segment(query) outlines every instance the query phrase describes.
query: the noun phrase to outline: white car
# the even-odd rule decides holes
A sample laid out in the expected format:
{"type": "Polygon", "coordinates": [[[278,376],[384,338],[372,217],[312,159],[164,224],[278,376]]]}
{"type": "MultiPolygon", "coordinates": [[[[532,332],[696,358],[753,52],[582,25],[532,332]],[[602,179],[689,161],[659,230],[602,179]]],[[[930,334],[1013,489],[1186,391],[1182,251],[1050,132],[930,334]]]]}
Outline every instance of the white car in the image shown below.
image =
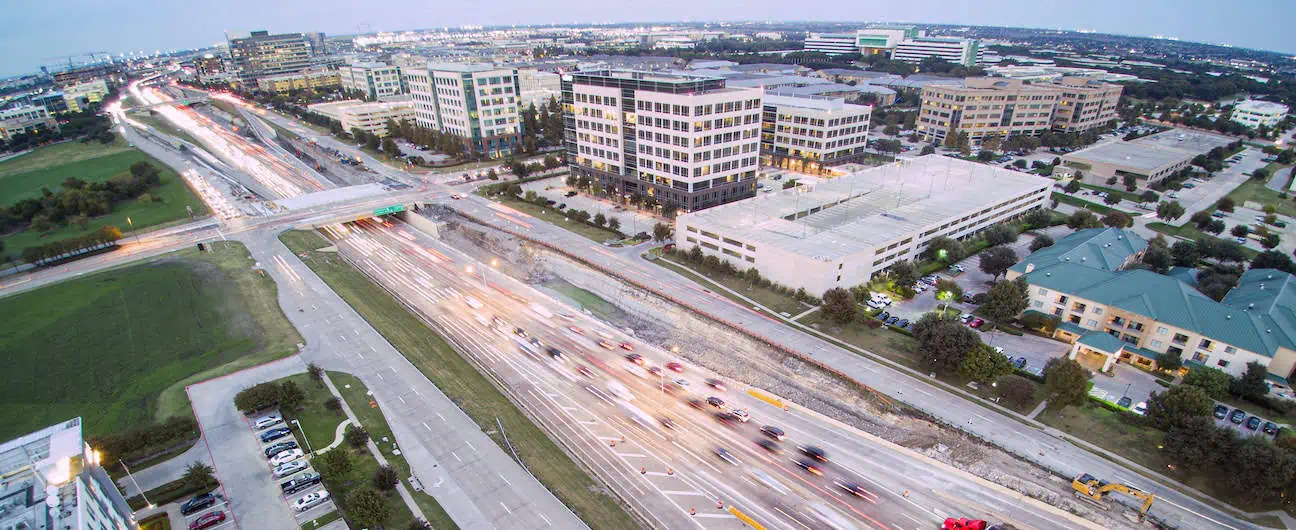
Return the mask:
{"type": "Polygon", "coordinates": [[[1147,406],[1146,402],[1139,402],[1133,407],[1132,412],[1139,415],[1145,415],[1147,410],[1147,406]]]}
{"type": "Polygon", "coordinates": [[[328,490],[319,490],[305,495],[293,502],[293,509],[299,512],[304,512],[327,501],[329,497],[328,490]]]}
{"type": "Polygon", "coordinates": [[[733,416],[741,422],[746,423],[750,420],[750,416],[748,412],[744,409],[733,409],[729,411],[733,416]]]}
{"type": "Polygon", "coordinates": [[[281,478],[286,477],[301,471],[307,469],[308,463],[302,460],[296,460],[278,466],[273,469],[273,474],[275,478],[281,478]]]}
{"type": "Polygon", "coordinates": [[[269,427],[283,423],[282,417],[271,415],[258,419],[255,423],[255,428],[258,430],[265,429],[269,427]]]}
{"type": "Polygon", "coordinates": [[[270,465],[276,467],[281,465],[301,458],[304,456],[304,452],[300,449],[294,449],[282,452],[271,458],[270,465]]]}
{"type": "Polygon", "coordinates": [[[484,306],[481,302],[474,297],[470,296],[465,297],[465,303],[470,307],[474,309],[479,309],[484,306]]]}

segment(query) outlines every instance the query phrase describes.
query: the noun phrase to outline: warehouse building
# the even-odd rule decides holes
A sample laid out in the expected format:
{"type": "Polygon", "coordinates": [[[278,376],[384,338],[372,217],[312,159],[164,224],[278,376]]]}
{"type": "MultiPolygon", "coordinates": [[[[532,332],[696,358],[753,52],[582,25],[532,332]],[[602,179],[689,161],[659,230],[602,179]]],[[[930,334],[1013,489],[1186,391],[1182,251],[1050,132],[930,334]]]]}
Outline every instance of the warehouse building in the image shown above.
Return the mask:
{"type": "Polygon", "coordinates": [[[696,247],[741,269],[756,268],[764,278],[791,288],[804,288],[816,297],[828,289],[861,284],[900,261],[917,259],[932,239],[941,236],[965,240],[986,228],[1046,205],[1053,185],[1052,179],[938,155],[929,155],[869,169],[854,174],[762,194],[756,197],[676,217],[675,244],[684,251],[696,247]]]}
{"type": "Polygon", "coordinates": [[[1130,141],[1119,141],[1103,143],[1064,155],[1060,166],[1056,167],[1052,175],[1065,179],[1079,175],[1084,183],[1103,184],[1112,177],[1123,180],[1126,175],[1133,175],[1137,180],[1137,186],[1145,187],[1189,166],[1193,158],[1207,153],[1217,147],[1225,147],[1234,141],[1230,138],[1221,135],[1178,129],[1174,129],[1130,141]]]}

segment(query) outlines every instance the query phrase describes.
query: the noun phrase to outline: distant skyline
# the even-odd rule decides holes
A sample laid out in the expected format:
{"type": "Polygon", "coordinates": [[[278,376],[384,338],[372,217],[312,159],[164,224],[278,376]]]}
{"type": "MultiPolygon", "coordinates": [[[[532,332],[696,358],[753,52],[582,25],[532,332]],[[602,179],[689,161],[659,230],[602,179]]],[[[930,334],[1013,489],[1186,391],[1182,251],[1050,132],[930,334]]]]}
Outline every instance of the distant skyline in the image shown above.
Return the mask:
{"type": "Polygon", "coordinates": [[[141,0],[120,3],[91,0],[70,0],[53,2],[7,2],[0,18],[0,77],[36,72],[40,66],[67,62],[59,56],[102,51],[113,53],[199,48],[223,41],[225,32],[264,29],[275,32],[321,31],[330,34],[484,25],[715,20],[763,20],[875,21],[1084,30],[1136,36],[1155,36],[1296,54],[1296,40],[1290,36],[1290,22],[1296,19],[1296,2],[1289,0],[1252,0],[1242,3],[1217,0],[1089,0],[1083,3],[1042,0],[909,0],[905,2],[804,0],[662,0],[642,2],[498,0],[447,7],[408,2],[385,1],[297,0],[266,1],[234,0],[201,3],[192,8],[184,2],[141,0]]]}

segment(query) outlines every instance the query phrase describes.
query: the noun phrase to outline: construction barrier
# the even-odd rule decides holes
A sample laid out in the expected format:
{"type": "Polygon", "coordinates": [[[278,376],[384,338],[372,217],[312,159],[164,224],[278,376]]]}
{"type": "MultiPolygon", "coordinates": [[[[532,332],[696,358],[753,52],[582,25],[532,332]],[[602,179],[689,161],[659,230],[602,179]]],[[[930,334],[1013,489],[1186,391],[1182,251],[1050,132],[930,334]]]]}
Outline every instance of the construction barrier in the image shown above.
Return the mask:
{"type": "Polygon", "coordinates": [[[732,506],[728,507],[729,512],[740,520],[757,530],[767,530],[764,526],[742,512],[732,506]]]}
{"type": "Polygon", "coordinates": [[[783,410],[787,410],[787,405],[782,401],[756,389],[749,389],[747,392],[749,395],[783,410]]]}

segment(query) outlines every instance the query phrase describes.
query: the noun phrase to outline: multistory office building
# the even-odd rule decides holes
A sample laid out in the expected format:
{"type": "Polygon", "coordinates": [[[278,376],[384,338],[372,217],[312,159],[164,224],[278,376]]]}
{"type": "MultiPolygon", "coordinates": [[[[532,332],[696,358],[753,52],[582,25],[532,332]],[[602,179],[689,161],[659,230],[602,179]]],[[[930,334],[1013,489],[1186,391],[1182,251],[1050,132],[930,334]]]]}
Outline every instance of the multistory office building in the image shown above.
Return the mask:
{"type": "Polygon", "coordinates": [[[362,96],[367,99],[372,100],[399,95],[404,92],[400,67],[379,62],[361,62],[342,66],[338,68],[338,72],[342,89],[350,94],[362,96]]]}
{"type": "Polygon", "coordinates": [[[975,66],[980,62],[982,54],[978,40],[969,39],[951,38],[942,37],[916,37],[904,41],[897,44],[892,53],[892,60],[916,63],[921,62],[925,59],[934,58],[970,67],[975,66]]]}
{"type": "Polygon", "coordinates": [[[246,37],[228,39],[231,64],[241,80],[246,84],[254,83],[257,78],[300,72],[310,67],[313,48],[310,39],[301,33],[291,33],[270,35],[266,30],[252,32],[246,37]]]}
{"type": "Polygon", "coordinates": [[[845,103],[844,98],[813,96],[786,96],[775,93],[764,95],[763,106],[761,145],[762,162],[766,165],[806,172],[819,172],[828,166],[856,161],[864,157],[868,138],[868,129],[872,107],[845,103]]]}
{"type": "Polygon", "coordinates": [[[482,64],[432,63],[423,68],[403,68],[402,73],[415,108],[414,118],[417,125],[454,135],[462,139],[467,150],[478,152],[492,158],[507,156],[518,150],[523,133],[519,115],[519,93],[517,69],[482,64]]]}
{"type": "Polygon", "coordinates": [[[0,497],[0,528],[10,529],[109,530],[130,530],[136,528],[132,511],[111,478],[99,464],[100,454],[83,441],[81,418],[75,418],[0,444],[0,497]]]}

